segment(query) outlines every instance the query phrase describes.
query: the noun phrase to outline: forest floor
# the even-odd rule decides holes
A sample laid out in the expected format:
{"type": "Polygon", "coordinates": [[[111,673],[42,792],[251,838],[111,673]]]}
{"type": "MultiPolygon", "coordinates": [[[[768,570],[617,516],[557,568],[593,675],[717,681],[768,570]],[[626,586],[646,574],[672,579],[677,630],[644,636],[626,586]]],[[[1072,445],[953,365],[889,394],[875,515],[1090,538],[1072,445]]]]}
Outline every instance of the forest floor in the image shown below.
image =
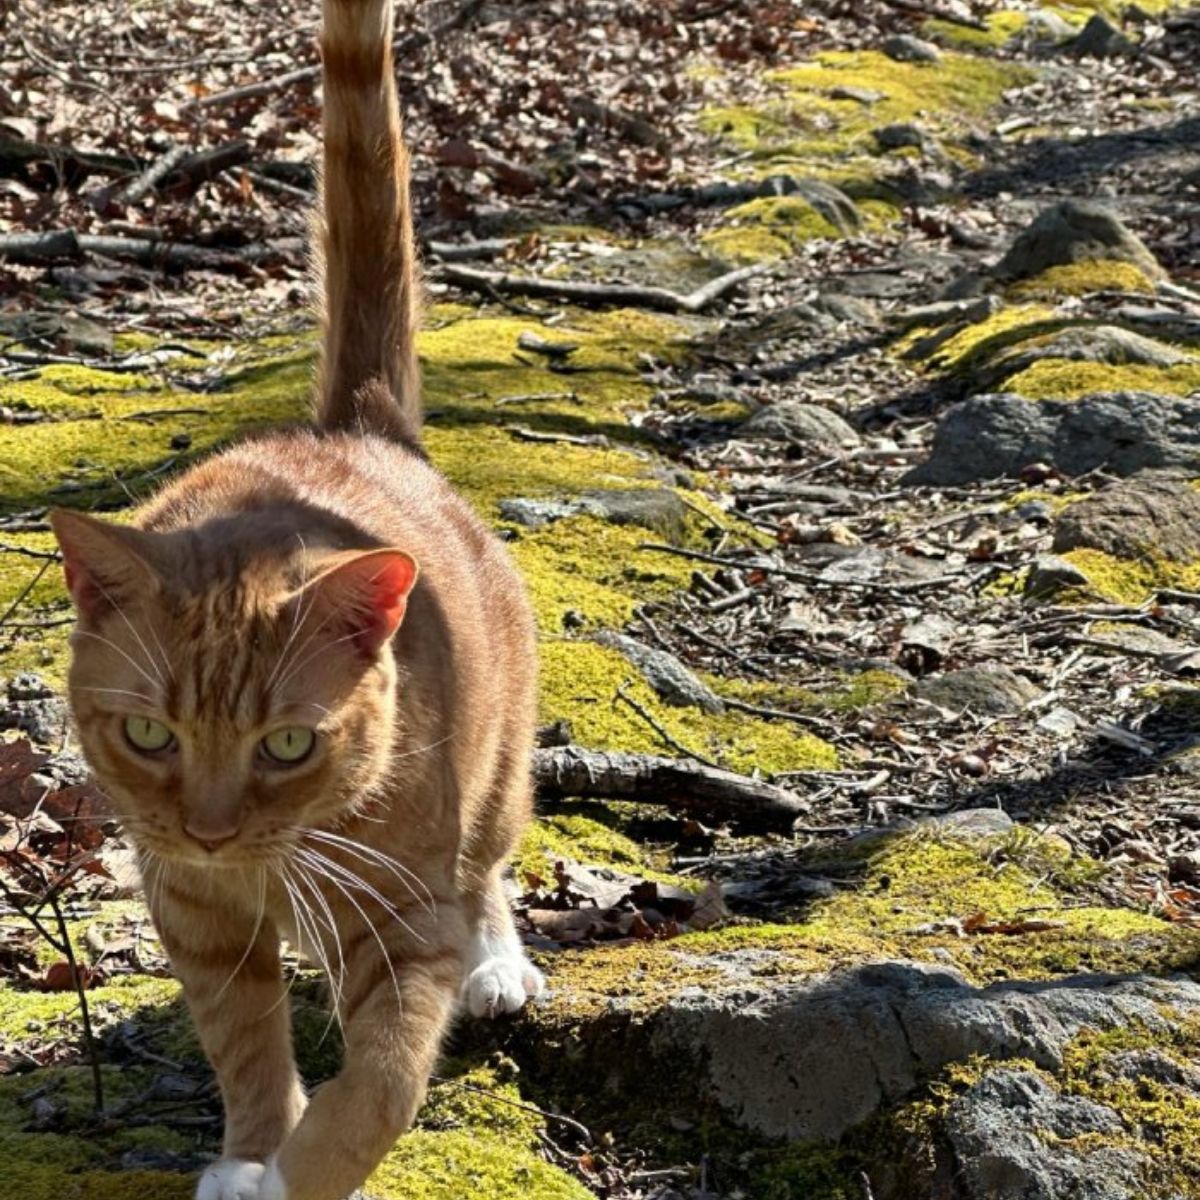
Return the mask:
{"type": "MultiPolygon", "coordinates": [[[[649,1198],[1200,1196],[1200,515],[1200,10],[1157,4],[830,3],[594,0],[588,3],[430,4],[401,13],[396,41],[430,295],[423,351],[431,457],[501,531],[531,585],[543,659],[539,817],[514,861],[513,900],[551,983],[551,998],[514,1023],[457,1033],[426,1112],[369,1187],[384,1200],[460,1195],[649,1198]]],[[[96,1200],[185,1196],[219,1136],[219,1107],[135,887],[128,847],[74,753],[61,695],[70,617],[45,516],[54,503],[117,514],[235,434],[305,417],[314,350],[304,245],[318,153],[317,4],[35,6],[22,2],[0,24],[0,730],[0,880],[0,1177],[6,1195],[96,1200]],[[81,1027],[77,984],[87,985],[95,1046],[81,1027]]],[[[317,1082],[337,1064],[314,975],[297,967],[297,1026],[305,1077],[317,1082]]]]}

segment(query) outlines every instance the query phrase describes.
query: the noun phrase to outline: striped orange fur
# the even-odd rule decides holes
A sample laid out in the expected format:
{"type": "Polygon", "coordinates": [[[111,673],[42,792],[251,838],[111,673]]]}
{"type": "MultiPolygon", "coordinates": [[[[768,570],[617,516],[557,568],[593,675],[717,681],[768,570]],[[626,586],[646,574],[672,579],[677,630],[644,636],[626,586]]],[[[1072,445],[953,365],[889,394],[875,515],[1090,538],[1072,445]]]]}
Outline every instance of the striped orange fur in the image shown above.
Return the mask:
{"type": "Polygon", "coordinates": [[[500,883],[500,868],[528,816],[536,666],[533,624],[525,593],[504,548],[420,453],[419,373],[415,346],[419,285],[409,210],[408,173],[392,76],[390,0],[325,0],[326,148],[320,219],[323,345],[314,428],[280,432],[247,442],[189,470],[120,526],[67,510],[52,514],[78,616],[68,685],[80,740],[99,782],[112,797],[140,851],[147,900],[221,1088],[226,1114],[224,1155],[198,1182],[198,1200],[339,1200],[361,1185],[420,1105],[443,1034],[460,998],[477,1014],[513,1011],[542,986],[517,939],[500,883]],[[346,1048],[342,1072],[306,1097],[294,1065],[280,947],[284,939],[325,969],[346,1048]]]}

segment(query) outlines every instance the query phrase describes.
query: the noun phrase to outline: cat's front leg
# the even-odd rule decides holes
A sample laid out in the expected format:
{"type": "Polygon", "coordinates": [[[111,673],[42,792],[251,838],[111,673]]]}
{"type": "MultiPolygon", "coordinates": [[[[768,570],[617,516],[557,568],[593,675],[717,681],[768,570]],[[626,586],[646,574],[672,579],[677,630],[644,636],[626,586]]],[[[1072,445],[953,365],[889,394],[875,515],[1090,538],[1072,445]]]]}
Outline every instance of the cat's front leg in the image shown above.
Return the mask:
{"type": "Polygon", "coordinates": [[[257,1200],[266,1160],[277,1151],[298,1122],[306,1104],[292,1055],[289,1014],[276,933],[270,922],[249,911],[222,905],[217,895],[198,881],[190,887],[188,873],[181,869],[149,882],[150,909],[190,1010],[204,1051],[216,1073],[225,1109],[224,1158],[204,1172],[197,1189],[197,1200],[257,1200]]]}
{"type": "Polygon", "coordinates": [[[393,951],[391,938],[384,934],[387,957],[374,939],[366,936],[347,952],[347,976],[341,1005],[345,1035],[344,1065],[339,1075],[316,1090],[300,1123],[268,1165],[255,1200],[342,1200],[363,1184],[400,1135],[410,1126],[423,1099],[445,1029],[456,1004],[462,974],[466,924],[439,901],[437,926],[445,932],[447,926],[462,926],[453,939],[414,947],[409,939],[393,951]]]}

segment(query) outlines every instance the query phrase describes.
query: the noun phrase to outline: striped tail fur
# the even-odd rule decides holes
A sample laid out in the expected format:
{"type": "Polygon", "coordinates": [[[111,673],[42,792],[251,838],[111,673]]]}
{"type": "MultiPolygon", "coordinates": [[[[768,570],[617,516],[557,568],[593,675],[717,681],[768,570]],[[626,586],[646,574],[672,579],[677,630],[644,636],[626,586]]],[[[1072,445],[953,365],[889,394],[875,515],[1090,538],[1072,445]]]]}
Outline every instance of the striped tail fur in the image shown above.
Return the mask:
{"type": "Polygon", "coordinates": [[[420,376],[415,340],[420,308],[420,282],[412,229],[408,154],[403,141],[393,70],[392,39],[393,0],[324,0],[322,46],[324,86],[324,161],[317,238],[323,337],[316,401],[316,419],[324,429],[380,434],[419,448],[421,419],[420,376]]]}

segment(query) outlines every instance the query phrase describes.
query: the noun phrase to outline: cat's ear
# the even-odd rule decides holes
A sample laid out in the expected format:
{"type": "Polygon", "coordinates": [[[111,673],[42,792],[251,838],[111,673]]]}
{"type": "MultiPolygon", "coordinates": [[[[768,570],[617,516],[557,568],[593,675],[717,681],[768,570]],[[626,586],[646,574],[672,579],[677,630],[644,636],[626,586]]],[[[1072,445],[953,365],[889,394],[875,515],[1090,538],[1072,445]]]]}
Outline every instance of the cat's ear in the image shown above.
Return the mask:
{"type": "Polygon", "coordinates": [[[312,612],[328,628],[334,628],[365,654],[372,658],[396,631],[404,617],[409,596],[417,578],[418,568],[414,559],[403,551],[390,548],[339,555],[336,561],[303,589],[303,595],[312,597],[312,612]]]}
{"type": "Polygon", "coordinates": [[[157,594],[161,587],[161,579],[148,560],[152,535],[130,527],[115,525],[75,511],[58,509],[51,512],[49,519],[62,553],[67,588],[81,618],[94,621],[129,599],[157,594]]]}

